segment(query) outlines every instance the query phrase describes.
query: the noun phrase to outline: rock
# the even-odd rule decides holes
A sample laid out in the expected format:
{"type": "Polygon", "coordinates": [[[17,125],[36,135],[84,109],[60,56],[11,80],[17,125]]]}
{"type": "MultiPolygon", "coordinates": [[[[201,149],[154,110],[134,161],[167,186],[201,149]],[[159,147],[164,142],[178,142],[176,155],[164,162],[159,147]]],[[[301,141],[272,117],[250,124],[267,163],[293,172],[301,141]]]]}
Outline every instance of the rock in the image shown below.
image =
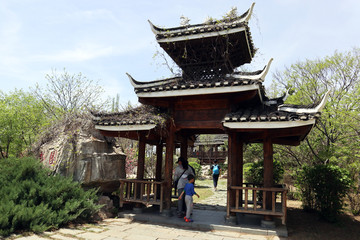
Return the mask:
{"type": "Polygon", "coordinates": [[[100,187],[99,192],[111,193],[115,191],[119,188],[119,179],[126,178],[125,167],[125,163],[126,155],[114,147],[113,143],[113,139],[102,136],[93,126],[91,119],[74,119],[56,127],[53,133],[54,136],[44,143],[39,146],[38,154],[40,155],[40,161],[55,173],[71,177],[76,181],[80,182],[84,187],[100,187]]]}

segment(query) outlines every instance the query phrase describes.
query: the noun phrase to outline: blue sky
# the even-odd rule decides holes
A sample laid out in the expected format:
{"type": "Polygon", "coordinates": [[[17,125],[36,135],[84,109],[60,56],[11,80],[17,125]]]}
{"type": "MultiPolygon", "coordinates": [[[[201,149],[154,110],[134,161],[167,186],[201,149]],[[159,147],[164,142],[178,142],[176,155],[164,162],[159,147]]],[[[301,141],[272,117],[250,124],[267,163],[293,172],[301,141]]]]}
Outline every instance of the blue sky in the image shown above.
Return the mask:
{"type": "MultiPolygon", "coordinates": [[[[105,95],[113,97],[119,93],[121,103],[137,103],[137,98],[125,73],[129,73],[138,81],[150,81],[172,76],[170,72],[165,66],[161,66],[161,59],[154,60],[153,56],[159,48],[147,21],[152,21],[155,25],[163,27],[174,27],[179,26],[182,14],[190,19],[190,25],[204,22],[208,16],[219,19],[233,7],[237,7],[239,15],[245,12],[251,5],[253,1],[243,0],[175,0],[140,0],[134,1],[112,0],[0,0],[0,89],[5,92],[20,89],[27,90],[36,83],[45,85],[45,75],[55,69],[60,73],[64,67],[71,73],[82,73],[88,78],[97,81],[105,90],[105,95]]],[[[262,0],[256,2],[253,15],[249,24],[255,47],[259,49],[256,57],[247,68],[251,70],[261,69],[270,58],[274,58],[270,71],[264,85],[270,84],[274,72],[299,61],[318,58],[333,54],[335,50],[347,51],[360,46],[360,0],[344,0],[340,1],[328,0],[262,0]]]]}

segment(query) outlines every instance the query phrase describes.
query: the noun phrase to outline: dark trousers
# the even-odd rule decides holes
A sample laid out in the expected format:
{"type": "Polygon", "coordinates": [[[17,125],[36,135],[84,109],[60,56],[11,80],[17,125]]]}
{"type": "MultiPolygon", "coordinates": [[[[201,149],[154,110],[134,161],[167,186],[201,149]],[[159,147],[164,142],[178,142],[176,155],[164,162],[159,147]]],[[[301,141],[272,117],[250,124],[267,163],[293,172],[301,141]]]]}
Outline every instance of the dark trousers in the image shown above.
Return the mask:
{"type": "MultiPolygon", "coordinates": [[[[179,215],[185,212],[186,212],[185,196],[185,193],[182,198],[183,199],[178,200],[178,204],[177,213],[179,215]]],[[[180,196],[184,189],[183,187],[182,189],[178,189],[178,196],[180,196]]]]}
{"type": "Polygon", "coordinates": [[[213,174],[213,182],[215,189],[217,186],[218,181],[219,177],[219,174],[213,174]]]}

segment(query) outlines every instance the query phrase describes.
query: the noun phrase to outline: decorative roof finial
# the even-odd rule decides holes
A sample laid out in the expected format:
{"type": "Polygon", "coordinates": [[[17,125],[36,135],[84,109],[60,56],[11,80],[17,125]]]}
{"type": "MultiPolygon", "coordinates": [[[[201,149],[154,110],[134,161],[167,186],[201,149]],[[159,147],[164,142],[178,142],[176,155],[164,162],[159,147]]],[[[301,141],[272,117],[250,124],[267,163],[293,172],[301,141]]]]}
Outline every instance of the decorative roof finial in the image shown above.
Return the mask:
{"type": "Polygon", "coordinates": [[[182,26],[186,26],[191,25],[189,24],[190,20],[189,18],[184,16],[183,14],[180,18],[181,20],[180,25],[182,26]]]}

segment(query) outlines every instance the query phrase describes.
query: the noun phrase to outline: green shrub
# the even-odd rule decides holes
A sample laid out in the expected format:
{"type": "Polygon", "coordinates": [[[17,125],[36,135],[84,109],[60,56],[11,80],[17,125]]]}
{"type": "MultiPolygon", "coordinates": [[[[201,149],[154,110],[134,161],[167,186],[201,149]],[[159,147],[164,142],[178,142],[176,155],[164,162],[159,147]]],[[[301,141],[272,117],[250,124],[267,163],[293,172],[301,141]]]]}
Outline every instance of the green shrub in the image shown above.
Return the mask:
{"type": "Polygon", "coordinates": [[[311,209],[319,211],[321,217],[328,221],[333,222],[337,220],[337,218],[343,207],[343,202],[345,195],[352,185],[352,181],[347,170],[341,168],[333,165],[318,165],[310,167],[304,167],[297,176],[296,183],[301,192],[301,196],[304,209],[311,209]]]}
{"type": "Polygon", "coordinates": [[[195,179],[198,179],[200,176],[201,170],[201,166],[198,162],[194,161],[190,161],[192,162],[189,162],[189,165],[193,167],[195,171],[195,179]]]}
{"type": "Polygon", "coordinates": [[[41,166],[38,160],[30,158],[23,158],[19,159],[13,158],[8,159],[0,159],[0,197],[1,201],[0,208],[0,235],[6,236],[16,231],[25,231],[42,232],[52,228],[57,228],[71,221],[90,218],[100,207],[95,204],[96,198],[96,190],[85,191],[81,188],[80,184],[69,179],[58,175],[52,177],[49,171],[41,166]]]}
{"type": "Polygon", "coordinates": [[[220,163],[218,164],[221,170],[221,173],[224,174],[228,169],[228,165],[225,163],[220,163]]]}
{"type": "Polygon", "coordinates": [[[350,209],[353,215],[357,216],[360,215],[360,190],[359,188],[355,188],[353,189],[347,193],[348,201],[349,201],[350,209]]]}
{"type": "MultiPolygon", "coordinates": [[[[244,164],[244,177],[246,182],[251,183],[259,184],[263,184],[264,167],[264,163],[263,160],[257,162],[244,164]]],[[[282,179],[284,173],[284,169],[282,165],[279,161],[275,160],[274,159],[273,166],[273,174],[274,184],[279,184],[282,179]]]]}

